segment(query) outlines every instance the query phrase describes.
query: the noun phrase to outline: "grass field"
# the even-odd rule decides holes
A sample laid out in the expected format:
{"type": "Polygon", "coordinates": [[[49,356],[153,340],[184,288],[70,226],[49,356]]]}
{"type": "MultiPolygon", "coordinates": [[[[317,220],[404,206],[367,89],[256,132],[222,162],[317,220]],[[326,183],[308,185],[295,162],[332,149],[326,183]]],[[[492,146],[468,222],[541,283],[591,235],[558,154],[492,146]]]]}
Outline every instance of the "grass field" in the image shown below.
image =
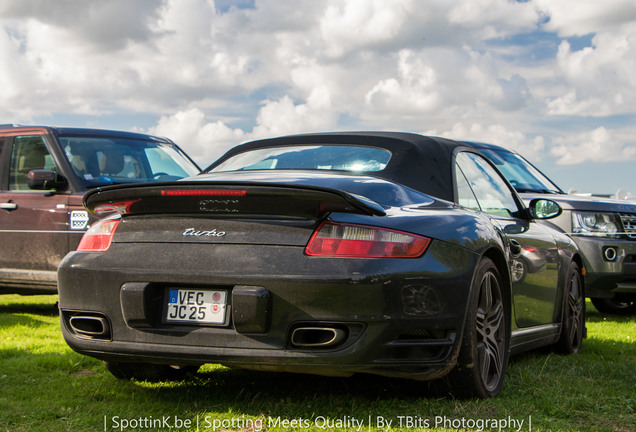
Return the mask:
{"type": "Polygon", "coordinates": [[[560,356],[543,349],[512,358],[501,395],[491,400],[453,400],[427,391],[426,384],[368,376],[357,376],[346,379],[232,370],[216,365],[207,365],[185,382],[155,384],[119,381],[110,375],[99,361],[73,353],[61,338],[54,296],[21,297],[14,295],[0,295],[0,431],[233,431],[250,432],[265,430],[413,431],[500,430],[547,431],[636,431],[636,318],[603,317],[588,303],[588,337],[579,356],[560,356]]]}

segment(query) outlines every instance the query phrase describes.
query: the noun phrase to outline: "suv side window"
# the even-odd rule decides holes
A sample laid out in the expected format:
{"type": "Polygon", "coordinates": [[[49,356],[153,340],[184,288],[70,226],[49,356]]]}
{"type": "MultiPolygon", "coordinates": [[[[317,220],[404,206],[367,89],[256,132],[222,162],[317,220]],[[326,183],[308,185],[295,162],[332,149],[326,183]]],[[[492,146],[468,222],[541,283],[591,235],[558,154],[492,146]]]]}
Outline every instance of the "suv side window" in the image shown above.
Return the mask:
{"type": "Polygon", "coordinates": [[[460,177],[464,176],[476,198],[480,208],[484,212],[496,215],[510,217],[515,215],[519,210],[518,206],[510,189],[502,178],[492,166],[482,157],[474,153],[466,152],[462,152],[457,155],[456,162],[457,166],[456,173],[458,188],[460,195],[460,204],[469,208],[475,208],[470,201],[464,202],[469,195],[465,188],[461,188],[462,183],[460,177]]]}
{"type": "Polygon", "coordinates": [[[14,191],[29,191],[27,180],[28,172],[32,170],[49,170],[56,171],[55,163],[43,140],[42,136],[35,135],[31,136],[16,136],[14,140],[10,164],[9,190],[14,191]]]}

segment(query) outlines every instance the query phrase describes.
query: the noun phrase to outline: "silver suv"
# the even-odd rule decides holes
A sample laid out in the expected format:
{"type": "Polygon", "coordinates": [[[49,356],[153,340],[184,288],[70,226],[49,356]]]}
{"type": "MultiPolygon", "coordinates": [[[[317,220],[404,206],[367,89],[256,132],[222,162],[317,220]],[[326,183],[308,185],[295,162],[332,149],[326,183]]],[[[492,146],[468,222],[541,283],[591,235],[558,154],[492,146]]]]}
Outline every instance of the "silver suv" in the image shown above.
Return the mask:
{"type": "Polygon", "coordinates": [[[564,209],[561,216],[544,222],[571,236],[578,245],[583,256],[586,272],[586,294],[598,310],[605,313],[631,315],[636,312],[636,203],[622,200],[566,194],[547,177],[520,155],[502,147],[483,143],[467,142],[473,147],[478,149],[493,161],[526,202],[538,197],[548,195],[564,209]]]}

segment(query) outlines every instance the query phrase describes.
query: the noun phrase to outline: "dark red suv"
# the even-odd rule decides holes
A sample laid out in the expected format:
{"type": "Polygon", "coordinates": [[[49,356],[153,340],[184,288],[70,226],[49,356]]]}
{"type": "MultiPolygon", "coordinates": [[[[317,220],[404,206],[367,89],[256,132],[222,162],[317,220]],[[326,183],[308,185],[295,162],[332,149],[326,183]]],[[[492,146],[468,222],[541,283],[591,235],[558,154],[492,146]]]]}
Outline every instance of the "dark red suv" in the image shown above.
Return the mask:
{"type": "Polygon", "coordinates": [[[134,133],[102,130],[29,126],[0,125],[0,293],[15,292],[23,294],[53,293],[57,291],[56,271],[59,262],[70,251],[75,249],[83,234],[94,221],[95,216],[82,207],[82,198],[87,189],[114,184],[173,180],[198,174],[201,170],[182,150],[169,139],[134,133]]]}

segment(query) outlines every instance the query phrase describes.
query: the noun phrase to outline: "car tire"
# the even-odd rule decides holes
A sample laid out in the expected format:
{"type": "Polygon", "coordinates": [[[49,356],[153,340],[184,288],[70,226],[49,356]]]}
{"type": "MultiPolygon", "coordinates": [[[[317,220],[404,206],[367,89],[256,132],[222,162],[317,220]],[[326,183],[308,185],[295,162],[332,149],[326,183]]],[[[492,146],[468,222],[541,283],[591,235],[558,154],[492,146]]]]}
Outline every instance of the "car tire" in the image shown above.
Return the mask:
{"type": "Polygon", "coordinates": [[[199,366],[179,366],[144,363],[130,363],[122,362],[104,361],[105,366],[110,373],[118,379],[127,380],[134,379],[140,381],[158,382],[159,381],[179,381],[185,379],[188,374],[193,374],[198,370],[199,366]]]}
{"type": "Polygon", "coordinates": [[[605,314],[609,314],[627,316],[636,315],[636,299],[632,298],[631,299],[625,298],[591,298],[592,303],[598,311],[605,314]]]}
{"type": "Polygon", "coordinates": [[[501,390],[509,358],[510,338],[510,307],[499,272],[493,261],[488,258],[483,258],[476,272],[471,291],[467,317],[458,359],[458,364],[450,374],[451,394],[461,397],[471,397],[488,398],[496,396],[501,390]]]}
{"type": "Polygon", "coordinates": [[[579,354],[583,339],[585,336],[585,297],[583,281],[579,267],[574,261],[570,265],[565,293],[564,294],[561,335],[556,345],[557,351],[564,354],[579,354]]]}

